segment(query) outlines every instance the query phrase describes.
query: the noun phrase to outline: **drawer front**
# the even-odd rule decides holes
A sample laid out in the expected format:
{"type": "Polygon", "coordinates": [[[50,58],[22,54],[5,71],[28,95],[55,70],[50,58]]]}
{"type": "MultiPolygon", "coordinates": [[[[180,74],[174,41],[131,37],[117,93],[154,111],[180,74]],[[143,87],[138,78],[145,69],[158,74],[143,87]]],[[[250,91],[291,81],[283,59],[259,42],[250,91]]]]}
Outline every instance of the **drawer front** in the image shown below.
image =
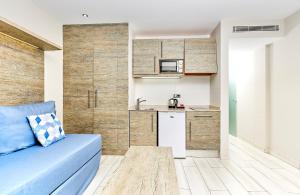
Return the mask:
{"type": "Polygon", "coordinates": [[[220,144],[220,113],[218,112],[196,112],[192,111],[194,112],[187,112],[186,128],[187,144],[187,148],[190,149],[210,149],[219,150],[220,144]]]}

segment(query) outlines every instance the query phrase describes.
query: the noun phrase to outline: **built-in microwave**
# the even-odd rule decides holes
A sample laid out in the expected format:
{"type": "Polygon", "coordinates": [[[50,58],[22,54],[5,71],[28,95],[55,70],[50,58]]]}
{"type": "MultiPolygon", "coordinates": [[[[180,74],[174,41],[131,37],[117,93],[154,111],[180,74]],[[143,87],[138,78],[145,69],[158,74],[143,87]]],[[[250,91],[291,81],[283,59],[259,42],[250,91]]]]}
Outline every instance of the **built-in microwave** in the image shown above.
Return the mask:
{"type": "Polygon", "coordinates": [[[160,60],[160,73],[183,73],[183,60],[175,60],[171,59],[173,60],[160,60]]]}

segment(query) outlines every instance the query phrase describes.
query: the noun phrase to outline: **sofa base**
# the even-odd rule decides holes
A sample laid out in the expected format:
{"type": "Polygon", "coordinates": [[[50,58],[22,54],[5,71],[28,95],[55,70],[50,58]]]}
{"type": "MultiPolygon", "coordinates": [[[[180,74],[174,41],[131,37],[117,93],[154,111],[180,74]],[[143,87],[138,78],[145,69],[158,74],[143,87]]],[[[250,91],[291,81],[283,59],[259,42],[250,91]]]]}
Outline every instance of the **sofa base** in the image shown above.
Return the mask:
{"type": "Polygon", "coordinates": [[[100,151],[82,167],[71,177],[61,185],[53,192],[50,194],[57,195],[78,195],[83,194],[83,193],[86,189],[92,180],[95,176],[98,170],[100,162],[101,155],[101,151],[100,151]]]}

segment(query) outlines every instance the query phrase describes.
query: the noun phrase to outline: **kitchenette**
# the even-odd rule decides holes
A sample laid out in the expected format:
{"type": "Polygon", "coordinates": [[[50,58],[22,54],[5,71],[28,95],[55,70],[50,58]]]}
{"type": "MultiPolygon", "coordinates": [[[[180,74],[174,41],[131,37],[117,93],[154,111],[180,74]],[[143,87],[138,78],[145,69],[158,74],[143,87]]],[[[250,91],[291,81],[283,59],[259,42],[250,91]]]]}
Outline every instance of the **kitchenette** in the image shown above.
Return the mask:
{"type": "Polygon", "coordinates": [[[151,146],[172,147],[174,158],[186,158],[186,150],[207,150],[220,151],[220,111],[219,107],[210,105],[210,93],[211,77],[218,74],[217,54],[216,41],[211,38],[191,38],[187,39],[133,39],[133,47],[132,74],[134,85],[133,95],[136,103],[129,108],[129,146],[151,146]]]}

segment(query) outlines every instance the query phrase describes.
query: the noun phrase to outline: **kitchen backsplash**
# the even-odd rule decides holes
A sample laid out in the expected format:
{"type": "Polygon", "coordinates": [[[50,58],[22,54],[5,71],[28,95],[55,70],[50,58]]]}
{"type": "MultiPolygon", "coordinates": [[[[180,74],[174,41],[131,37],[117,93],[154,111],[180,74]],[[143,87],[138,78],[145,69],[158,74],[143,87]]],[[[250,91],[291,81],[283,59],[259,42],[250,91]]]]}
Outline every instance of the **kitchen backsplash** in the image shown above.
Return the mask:
{"type": "Polygon", "coordinates": [[[176,79],[135,79],[134,90],[135,98],[142,97],[148,101],[141,103],[144,105],[168,105],[168,99],[171,98],[174,93],[180,94],[181,98],[179,99],[179,103],[183,102],[186,105],[210,105],[210,76],[205,77],[192,77],[176,79]]]}

